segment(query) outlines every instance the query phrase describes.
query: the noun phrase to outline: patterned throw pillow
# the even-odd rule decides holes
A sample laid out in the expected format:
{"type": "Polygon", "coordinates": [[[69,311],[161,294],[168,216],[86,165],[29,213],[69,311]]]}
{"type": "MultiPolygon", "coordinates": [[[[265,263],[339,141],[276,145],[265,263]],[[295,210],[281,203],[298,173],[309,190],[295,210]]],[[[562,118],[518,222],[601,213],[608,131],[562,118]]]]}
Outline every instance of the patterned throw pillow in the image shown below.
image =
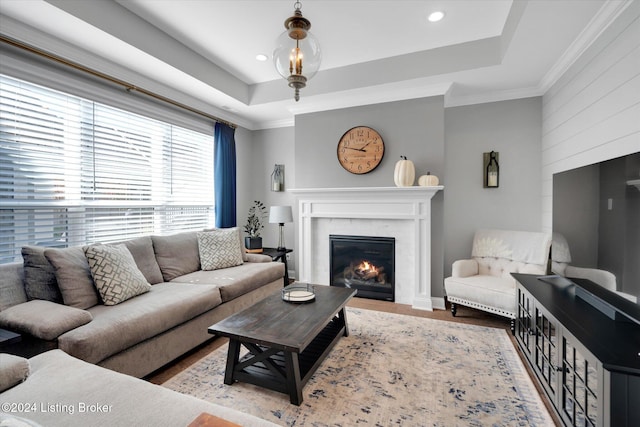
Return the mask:
{"type": "Polygon", "coordinates": [[[114,245],[100,245],[85,246],[85,253],[95,285],[105,305],[115,305],[133,297],[149,291],[151,286],[137,266],[133,257],[124,244],[114,245]]]}
{"type": "Polygon", "coordinates": [[[239,233],[237,228],[230,228],[226,229],[220,229],[204,232],[198,232],[197,235],[200,259],[202,270],[213,270],[231,267],[243,264],[242,251],[239,238],[239,233]]]}

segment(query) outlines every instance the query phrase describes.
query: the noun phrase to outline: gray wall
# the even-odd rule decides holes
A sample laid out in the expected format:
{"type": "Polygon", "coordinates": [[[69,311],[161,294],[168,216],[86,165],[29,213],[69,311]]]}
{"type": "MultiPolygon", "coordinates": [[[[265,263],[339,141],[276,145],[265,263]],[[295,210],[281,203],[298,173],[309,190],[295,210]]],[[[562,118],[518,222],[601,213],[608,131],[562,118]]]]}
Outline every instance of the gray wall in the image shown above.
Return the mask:
{"type": "Polygon", "coordinates": [[[343,109],[295,116],[295,144],[296,184],[297,188],[314,188],[394,186],[393,176],[396,163],[403,154],[415,163],[417,177],[429,171],[443,179],[444,143],[444,114],[443,97],[439,96],[343,109]],[[379,132],[385,143],[385,154],[379,166],[370,173],[362,175],[351,174],[342,168],[337,160],[337,145],[340,138],[347,130],[360,125],[371,127],[379,132]]]}
{"type": "Polygon", "coordinates": [[[469,258],[474,231],[480,228],[492,228],[531,231],[541,231],[540,205],[541,201],[540,187],[541,165],[541,99],[536,97],[524,99],[450,108],[445,109],[445,173],[447,177],[444,209],[445,217],[444,222],[445,238],[444,267],[445,277],[450,275],[452,261],[469,258]],[[500,187],[493,189],[483,188],[483,152],[499,151],[500,171],[500,187]]]}
{"type": "MultiPolygon", "coordinates": [[[[297,204],[294,196],[287,192],[271,192],[270,187],[270,178],[275,164],[285,164],[285,189],[295,187],[294,138],[294,127],[283,128],[255,131],[251,131],[241,128],[236,129],[237,179],[237,214],[238,226],[242,229],[246,221],[248,210],[254,200],[260,200],[268,207],[276,205],[287,205],[292,206],[294,223],[285,225],[285,243],[288,248],[294,249],[296,241],[295,234],[297,227],[297,204]]],[[[275,224],[268,224],[268,217],[262,234],[264,247],[277,247],[279,234],[279,226],[275,224]]],[[[295,267],[295,256],[288,261],[289,272],[294,273],[295,267]]]]}
{"type": "MultiPolygon", "coordinates": [[[[396,162],[404,155],[414,162],[416,169],[416,178],[428,171],[438,176],[447,191],[444,170],[444,98],[439,96],[307,114],[296,116],[295,127],[295,184],[297,188],[372,187],[394,187],[393,175],[396,162]],[[349,129],[359,125],[370,126],[379,132],[385,143],[385,155],[379,166],[372,172],[362,175],[354,175],[343,169],[338,162],[336,154],[338,140],[349,129]]],[[[443,297],[443,216],[444,194],[440,191],[432,200],[432,296],[443,297]]]]}

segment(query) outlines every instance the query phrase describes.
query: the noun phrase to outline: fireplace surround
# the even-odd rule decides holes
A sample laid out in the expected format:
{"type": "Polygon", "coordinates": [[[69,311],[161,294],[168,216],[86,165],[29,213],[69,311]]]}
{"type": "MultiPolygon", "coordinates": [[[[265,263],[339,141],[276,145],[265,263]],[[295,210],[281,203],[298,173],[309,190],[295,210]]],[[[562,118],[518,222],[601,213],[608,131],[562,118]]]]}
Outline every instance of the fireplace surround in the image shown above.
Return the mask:
{"type": "Polygon", "coordinates": [[[424,187],[406,187],[311,188],[287,190],[297,197],[297,227],[296,270],[299,281],[328,285],[330,278],[329,253],[329,235],[333,234],[394,237],[396,250],[395,275],[395,303],[410,304],[413,308],[425,310],[444,309],[444,298],[431,296],[431,200],[436,193],[445,187],[440,186],[424,187]]]}
{"type": "Polygon", "coordinates": [[[360,236],[330,235],[330,285],[334,286],[350,288],[358,290],[357,296],[367,298],[390,301],[394,301],[395,255],[395,241],[394,237],[360,236]]]}

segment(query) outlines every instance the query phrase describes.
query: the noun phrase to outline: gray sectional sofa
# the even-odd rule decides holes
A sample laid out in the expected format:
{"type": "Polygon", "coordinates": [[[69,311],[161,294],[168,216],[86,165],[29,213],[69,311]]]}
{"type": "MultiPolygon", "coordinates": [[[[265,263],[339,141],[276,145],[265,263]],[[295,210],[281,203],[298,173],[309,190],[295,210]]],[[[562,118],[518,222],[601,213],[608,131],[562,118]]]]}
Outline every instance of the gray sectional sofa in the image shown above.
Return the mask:
{"type": "MultiPolygon", "coordinates": [[[[110,296],[97,291],[93,280],[95,272],[89,268],[84,247],[59,248],[23,247],[23,263],[0,264],[0,327],[36,337],[81,360],[132,376],[143,377],[211,338],[206,328],[283,287],[284,264],[272,262],[268,256],[245,253],[238,244],[240,261],[237,265],[205,271],[201,270],[199,232],[186,232],[168,236],[148,236],[122,242],[135,261],[136,274],[142,273],[146,281],[143,293],[112,305],[106,305],[110,296]]],[[[234,251],[227,246],[208,248],[214,257],[234,251]]]]}

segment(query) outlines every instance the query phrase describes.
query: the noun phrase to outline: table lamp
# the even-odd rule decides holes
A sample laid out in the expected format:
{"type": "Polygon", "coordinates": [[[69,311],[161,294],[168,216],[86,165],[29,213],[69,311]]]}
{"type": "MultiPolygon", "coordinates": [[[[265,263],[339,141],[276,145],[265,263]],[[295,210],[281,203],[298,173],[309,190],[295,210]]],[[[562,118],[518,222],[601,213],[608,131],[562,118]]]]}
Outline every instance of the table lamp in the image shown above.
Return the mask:
{"type": "Polygon", "coordinates": [[[279,223],[279,241],[277,249],[280,250],[285,250],[284,229],[284,223],[293,222],[292,210],[291,206],[271,206],[269,216],[269,223],[279,223]]]}

